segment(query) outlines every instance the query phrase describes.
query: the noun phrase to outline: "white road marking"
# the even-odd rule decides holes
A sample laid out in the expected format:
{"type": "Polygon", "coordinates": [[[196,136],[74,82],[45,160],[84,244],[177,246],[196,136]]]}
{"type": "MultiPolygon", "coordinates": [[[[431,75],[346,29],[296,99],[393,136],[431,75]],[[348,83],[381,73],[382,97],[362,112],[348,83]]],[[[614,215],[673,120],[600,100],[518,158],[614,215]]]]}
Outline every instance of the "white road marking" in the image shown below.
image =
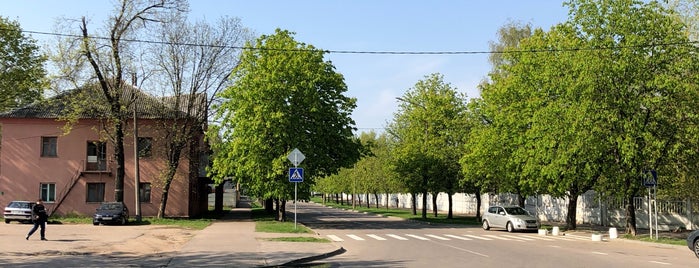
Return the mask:
{"type": "Polygon", "coordinates": [[[421,240],[428,240],[430,239],[419,236],[410,234],[405,234],[405,236],[407,236],[415,238],[421,240]]]}
{"type": "Polygon", "coordinates": [[[648,262],[664,265],[671,265],[671,263],[660,262],[658,261],[650,261],[648,262]]]}
{"type": "Polygon", "coordinates": [[[575,239],[580,240],[591,241],[591,237],[589,236],[573,235],[567,234],[564,236],[561,237],[564,238],[575,239]]]}
{"type": "Polygon", "coordinates": [[[499,236],[493,235],[482,235],[485,237],[501,240],[510,240],[510,239],[499,236]]]}
{"type": "Polygon", "coordinates": [[[436,235],[426,234],[428,235],[424,235],[426,236],[434,238],[440,240],[445,240],[443,241],[449,240],[450,240],[450,239],[442,237],[436,235]]]}
{"type": "Polygon", "coordinates": [[[340,242],[345,241],[339,237],[335,235],[328,235],[326,236],[332,240],[332,241],[336,242],[340,242]]]}
{"type": "Polygon", "coordinates": [[[347,236],[355,240],[362,241],[366,240],[356,235],[348,234],[347,236]]]}
{"type": "Polygon", "coordinates": [[[507,237],[509,238],[523,240],[528,241],[532,241],[535,239],[528,238],[521,236],[508,235],[504,235],[502,236],[507,237]]]}
{"type": "Polygon", "coordinates": [[[473,240],[470,238],[468,238],[460,236],[447,234],[447,235],[444,236],[449,237],[462,240],[473,240]]]}
{"type": "Polygon", "coordinates": [[[393,234],[386,234],[387,236],[400,240],[407,240],[409,239],[393,234]]]}
{"type": "Polygon", "coordinates": [[[368,234],[366,235],[377,240],[382,240],[380,241],[386,240],[386,239],[377,235],[372,234],[368,234]]]}
{"type": "Polygon", "coordinates": [[[529,236],[527,237],[535,239],[538,240],[549,241],[553,241],[556,239],[551,239],[545,236],[531,235],[533,236],[529,236]]]}
{"type": "Polygon", "coordinates": [[[481,240],[492,240],[494,239],[483,237],[472,235],[464,235],[464,236],[473,238],[481,240]]]}
{"type": "Polygon", "coordinates": [[[591,253],[599,255],[610,255],[608,253],[600,252],[592,251],[591,253]]]}

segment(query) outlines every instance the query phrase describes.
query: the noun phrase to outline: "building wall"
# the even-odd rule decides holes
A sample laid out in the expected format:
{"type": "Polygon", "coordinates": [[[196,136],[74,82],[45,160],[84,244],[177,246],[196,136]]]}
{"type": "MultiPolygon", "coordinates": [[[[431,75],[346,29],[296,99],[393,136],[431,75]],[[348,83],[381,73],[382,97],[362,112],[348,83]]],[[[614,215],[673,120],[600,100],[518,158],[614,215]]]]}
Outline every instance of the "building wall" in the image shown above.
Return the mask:
{"type": "MultiPolygon", "coordinates": [[[[657,225],[655,217],[655,205],[654,208],[653,217],[649,217],[648,198],[637,197],[635,201],[637,228],[648,229],[649,223],[652,218],[654,229],[665,230],[674,230],[678,228],[693,230],[698,228],[699,216],[692,207],[690,200],[680,201],[657,201],[657,225]]],[[[625,226],[625,212],[623,204],[611,204],[602,201],[594,191],[590,191],[578,197],[576,212],[576,223],[620,227],[625,226]]],[[[544,222],[557,223],[564,223],[566,218],[568,199],[555,197],[548,195],[538,195],[525,198],[524,208],[544,222]]],[[[385,206],[388,197],[390,208],[412,208],[411,198],[410,194],[380,194],[378,199],[369,194],[369,203],[373,208],[378,200],[379,206],[385,206]]],[[[457,193],[452,196],[453,205],[452,210],[455,214],[475,215],[477,204],[474,194],[457,193]]],[[[482,194],[480,212],[482,216],[489,205],[518,205],[517,194],[482,194]]],[[[446,193],[440,193],[437,198],[437,209],[440,214],[445,214],[448,210],[448,197],[446,193]]],[[[417,194],[416,208],[421,211],[422,205],[421,194],[417,194]]],[[[427,203],[428,215],[432,213],[433,206],[430,194],[427,203]]],[[[366,207],[366,194],[357,195],[357,200],[361,199],[362,205],[366,207]]],[[[344,200],[351,200],[351,194],[344,194],[344,200]]]]}
{"type": "MultiPolygon", "coordinates": [[[[60,200],[61,196],[69,187],[72,179],[80,176],[64,200],[56,210],[56,214],[72,214],[92,215],[100,203],[86,202],[87,183],[98,182],[105,182],[105,201],[114,201],[114,178],[116,167],[113,154],[114,146],[107,141],[107,172],[85,172],[87,153],[87,142],[100,139],[98,122],[94,120],[83,120],[73,127],[69,134],[63,135],[62,128],[66,123],[50,119],[24,119],[4,118],[0,120],[0,205],[4,205],[13,200],[37,200],[40,196],[40,183],[56,183],[56,201],[60,200]],[[41,157],[41,137],[57,136],[57,157],[41,157]]],[[[139,120],[139,137],[153,137],[152,157],[139,159],[140,183],[151,182],[151,202],[141,202],[142,216],[153,216],[157,215],[163,189],[162,175],[166,168],[164,142],[160,137],[157,121],[139,120]]],[[[181,159],[178,171],[169,191],[169,196],[166,211],[166,216],[186,217],[190,215],[189,200],[191,191],[190,178],[188,159],[185,154],[181,159]]],[[[124,201],[130,209],[131,214],[135,216],[135,168],[132,127],[127,127],[124,140],[125,156],[124,201]]],[[[47,209],[54,211],[57,202],[47,202],[47,209]]]]}

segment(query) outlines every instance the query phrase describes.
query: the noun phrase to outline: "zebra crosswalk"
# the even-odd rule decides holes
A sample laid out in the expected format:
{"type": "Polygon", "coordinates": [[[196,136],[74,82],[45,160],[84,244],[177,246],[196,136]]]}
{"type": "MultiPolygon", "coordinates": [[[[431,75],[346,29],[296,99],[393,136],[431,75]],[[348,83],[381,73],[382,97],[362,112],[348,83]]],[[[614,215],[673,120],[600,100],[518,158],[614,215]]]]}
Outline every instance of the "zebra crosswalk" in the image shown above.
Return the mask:
{"type": "Polygon", "coordinates": [[[330,234],[325,236],[333,242],[354,241],[387,241],[394,240],[405,241],[409,240],[430,241],[447,241],[452,240],[471,241],[475,240],[480,241],[495,241],[500,240],[526,242],[539,241],[590,241],[590,237],[576,235],[554,236],[541,236],[534,234],[482,234],[478,235],[472,234],[389,234],[330,234]]]}

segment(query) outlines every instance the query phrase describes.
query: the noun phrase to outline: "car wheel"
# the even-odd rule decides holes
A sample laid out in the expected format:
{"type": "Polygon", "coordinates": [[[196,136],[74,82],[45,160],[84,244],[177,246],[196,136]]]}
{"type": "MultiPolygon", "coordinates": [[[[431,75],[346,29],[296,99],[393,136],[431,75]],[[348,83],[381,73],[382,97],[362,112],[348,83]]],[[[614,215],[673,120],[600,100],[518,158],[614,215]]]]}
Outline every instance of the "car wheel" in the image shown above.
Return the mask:
{"type": "Polygon", "coordinates": [[[485,230],[489,230],[490,228],[490,227],[487,220],[483,220],[482,228],[485,230]]]}
{"type": "Polygon", "coordinates": [[[99,222],[93,222],[93,225],[98,226],[99,224],[99,222]]]}
{"type": "Polygon", "coordinates": [[[693,245],[693,250],[695,254],[696,257],[699,258],[699,239],[695,239],[693,245]]]}
{"type": "Polygon", "coordinates": [[[506,228],[508,232],[512,232],[514,231],[514,227],[512,223],[510,222],[508,222],[506,226],[506,228]]]}
{"type": "Polygon", "coordinates": [[[7,224],[8,224],[12,221],[6,219],[5,222],[7,224]]]}

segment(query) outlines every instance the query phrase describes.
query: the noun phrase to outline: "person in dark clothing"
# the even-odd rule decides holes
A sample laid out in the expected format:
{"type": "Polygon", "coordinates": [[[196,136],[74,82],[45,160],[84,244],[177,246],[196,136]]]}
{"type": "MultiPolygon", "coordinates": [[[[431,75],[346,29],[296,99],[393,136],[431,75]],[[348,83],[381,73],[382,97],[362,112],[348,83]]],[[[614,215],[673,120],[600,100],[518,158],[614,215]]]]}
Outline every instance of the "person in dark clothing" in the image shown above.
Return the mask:
{"type": "Polygon", "coordinates": [[[25,239],[28,240],[31,235],[40,227],[41,240],[47,240],[45,237],[45,231],[46,223],[48,219],[48,215],[41,199],[39,199],[33,207],[32,210],[32,216],[34,221],[34,225],[27,235],[26,235],[25,239]]]}

